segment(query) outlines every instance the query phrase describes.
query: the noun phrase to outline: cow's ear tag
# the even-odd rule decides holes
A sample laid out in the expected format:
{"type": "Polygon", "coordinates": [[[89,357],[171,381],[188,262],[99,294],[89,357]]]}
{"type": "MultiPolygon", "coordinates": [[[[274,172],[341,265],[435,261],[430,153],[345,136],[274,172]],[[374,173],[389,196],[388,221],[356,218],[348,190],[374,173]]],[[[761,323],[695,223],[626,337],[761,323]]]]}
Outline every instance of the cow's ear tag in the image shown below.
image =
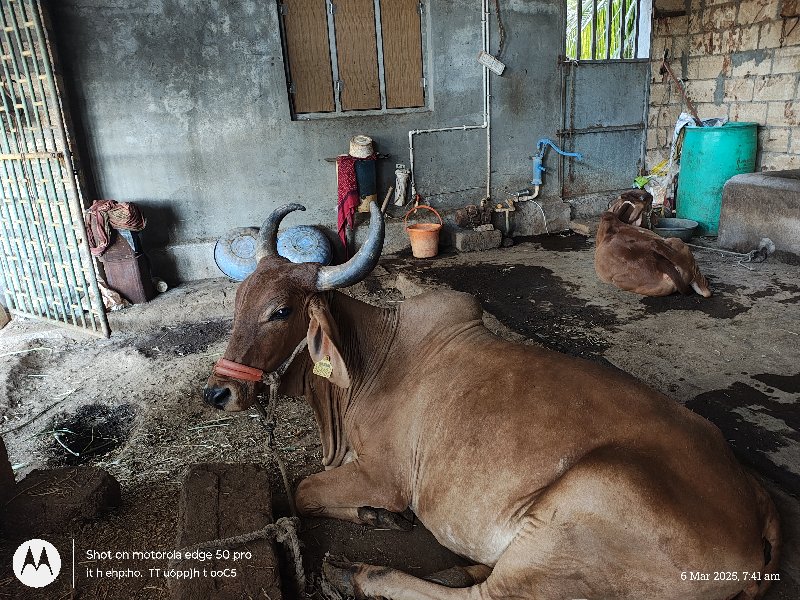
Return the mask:
{"type": "Polygon", "coordinates": [[[330,378],[333,372],[332,362],[331,364],[330,356],[325,356],[321,361],[314,363],[313,374],[326,378],[330,378]]]}

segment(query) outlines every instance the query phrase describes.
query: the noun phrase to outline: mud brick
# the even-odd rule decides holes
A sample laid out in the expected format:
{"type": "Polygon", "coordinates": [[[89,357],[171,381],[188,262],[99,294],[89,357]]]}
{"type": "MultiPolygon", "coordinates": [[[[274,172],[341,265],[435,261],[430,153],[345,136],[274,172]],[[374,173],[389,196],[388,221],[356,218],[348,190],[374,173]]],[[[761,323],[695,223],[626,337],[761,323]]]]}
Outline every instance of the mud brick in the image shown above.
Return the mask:
{"type": "MultiPolygon", "coordinates": [[[[260,529],[273,522],[268,474],[261,466],[253,464],[199,464],[190,468],[183,481],[179,505],[177,547],[184,548],[200,543],[246,534],[260,529]]],[[[271,540],[257,540],[229,550],[232,558],[201,561],[185,560],[174,567],[184,571],[192,569],[221,571],[225,569],[236,569],[236,577],[198,577],[190,579],[170,580],[170,589],[175,600],[195,600],[201,598],[214,598],[219,600],[253,598],[281,599],[279,567],[274,545],[271,540]],[[233,562],[233,551],[249,551],[253,557],[233,562]]]]}
{"type": "Polygon", "coordinates": [[[458,230],[455,235],[455,245],[458,251],[464,252],[482,251],[500,247],[502,239],[502,234],[498,229],[487,231],[458,230]]]}
{"type": "Polygon", "coordinates": [[[61,533],[71,520],[90,520],[100,516],[111,508],[119,506],[121,501],[121,492],[119,483],[103,469],[92,467],[68,467],[59,469],[35,470],[17,484],[12,498],[8,500],[3,518],[3,530],[11,537],[25,537],[61,533]]]}

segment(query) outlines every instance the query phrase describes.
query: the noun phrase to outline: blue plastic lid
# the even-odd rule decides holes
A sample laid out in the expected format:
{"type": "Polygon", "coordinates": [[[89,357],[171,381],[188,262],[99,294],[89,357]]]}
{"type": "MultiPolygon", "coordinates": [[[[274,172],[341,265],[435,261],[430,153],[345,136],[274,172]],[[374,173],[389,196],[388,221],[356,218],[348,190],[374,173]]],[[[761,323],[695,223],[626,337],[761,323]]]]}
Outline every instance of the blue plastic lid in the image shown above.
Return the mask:
{"type": "Polygon", "coordinates": [[[277,245],[278,254],[295,263],[314,262],[329,265],[332,259],[332,253],[329,241],[321,231],[313,226],[302,225],[289,228],[278,236],[277,245]]]}
{"type": "Polygon", "coordinates": [[[241,281],[255,270],[256,262],[255,255],[256,245],[259,229],[255,227],[233,229],[225,233],[216,243],[214,250],[214,258],[217,265],[224,274],[237,281],[241,281]]]}
{"type": "MultiPolygon", "coordinates": [[[[242,281],[256,269],[256,249],[259,229],[255,227],[233,228],[218,239],[214,249],[214,258],[217,265],[225,275],[236,281],[242,281]]],[[[294,263],[307,262],[317,262],[327,266],[333,258],[330,244],[326,236],[317,228],[310,226],[295,226],[278,235],[277,246],[278,254],[294,263]]]]}

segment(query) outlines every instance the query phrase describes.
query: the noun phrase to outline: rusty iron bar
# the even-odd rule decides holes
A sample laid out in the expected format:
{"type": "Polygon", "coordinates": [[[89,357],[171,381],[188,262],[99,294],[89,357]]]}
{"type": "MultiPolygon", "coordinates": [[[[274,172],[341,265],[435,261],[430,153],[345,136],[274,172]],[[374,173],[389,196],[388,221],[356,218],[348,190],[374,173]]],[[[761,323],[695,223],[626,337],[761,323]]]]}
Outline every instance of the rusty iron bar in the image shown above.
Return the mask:
{"type": "Polygon", "coordinates": [[[619,49],[619,58],[624,59],[625,38],[626,28],[626,0],[620,0],[620,4],[619,8],[620,12],[620,26],[619,49]]]}
{"type": "Polygon", "coordinates": [[[641,13],[641,0],[635,0],[634,33],[634,50],[632,58],[637,59],[638,58],[639,44],[639,33],[641,13]]]}
{"type": "Polygon", "coordinates": [[[597,16],[598,0],[593,0],[592,11],[592,28],[591,51],[591,58],[592,60],[596,59],[597,31],[597,16]]]}
{"type": "Polygon", "coordinates": [[[695,108],[688,96],[681,82],[676,76],[670,66],[665,55],[662,61],[660,72],[662,75],[666,71],[671,77],[677,86],[697,126],[703,127],[703,124],[699,117],[695,108]]]}

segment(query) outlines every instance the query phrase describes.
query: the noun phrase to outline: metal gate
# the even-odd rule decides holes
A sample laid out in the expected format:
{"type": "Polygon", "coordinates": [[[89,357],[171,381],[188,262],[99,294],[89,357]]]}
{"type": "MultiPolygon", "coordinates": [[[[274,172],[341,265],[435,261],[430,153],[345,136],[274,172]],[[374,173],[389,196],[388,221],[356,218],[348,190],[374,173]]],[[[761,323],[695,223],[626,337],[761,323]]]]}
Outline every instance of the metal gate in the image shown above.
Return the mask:
{"type": "Polygon", "coordinates": [[[83,198],[74,167],[63,102],[54,68],[54,54],[44,26],[45,20],[39,0],[0,0],[0,44],[2,52],[0,63],[0,121],[2,125],[0,140],[0,179],[2,183],[2,201],[0,205],[0,269],[7,306],[12,313],[41,318],[109,336],[109,330],[97,281],[94,264],[87,244],[82,215],[83,198]]]}
{"type": "Polygon", "coordinates": [[[607,195],[602,193],[630,188],[635,177],[639,175],[644,163],[650,68],[649,58],[652,6],[652,0],[567,0],[565,4],[565,58],[561,62],[561,92],[562,126],[558,133],[562,148],[582,153],[583,161],[560,159],[559,170],[562,198],[574,198],[580,196],[607,195]]]}

